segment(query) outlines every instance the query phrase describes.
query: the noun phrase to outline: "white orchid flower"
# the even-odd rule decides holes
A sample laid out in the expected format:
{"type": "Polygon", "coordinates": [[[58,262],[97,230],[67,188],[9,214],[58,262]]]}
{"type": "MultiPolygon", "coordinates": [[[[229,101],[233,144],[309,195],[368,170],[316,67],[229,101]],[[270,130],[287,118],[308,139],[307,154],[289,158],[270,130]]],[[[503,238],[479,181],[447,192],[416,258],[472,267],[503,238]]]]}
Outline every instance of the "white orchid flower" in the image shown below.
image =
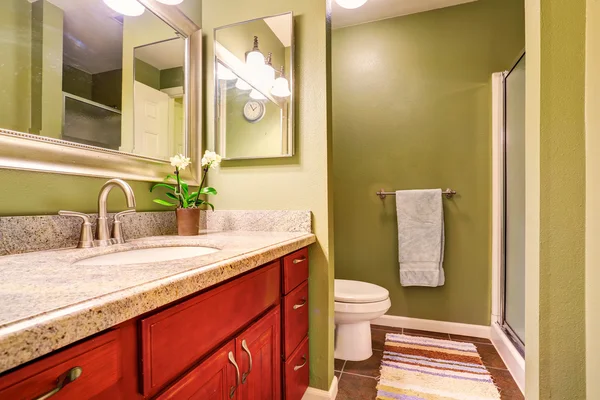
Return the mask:
{"type": "Polygon", "coordinates": [[[170,158],[170,161],[171,165],[179,170],[183,170],[188,166],[191,164],[191,159],[186,157],[182,154],[180,154],[174,156],[170,158]]]}
{"type": "Polygon", "coordinates": [[[206,151],[201,161],[202,163],[202,167],[216,168],[221,162],[222,158],[222,157],[215,152],[207,150],[206,151]]]}

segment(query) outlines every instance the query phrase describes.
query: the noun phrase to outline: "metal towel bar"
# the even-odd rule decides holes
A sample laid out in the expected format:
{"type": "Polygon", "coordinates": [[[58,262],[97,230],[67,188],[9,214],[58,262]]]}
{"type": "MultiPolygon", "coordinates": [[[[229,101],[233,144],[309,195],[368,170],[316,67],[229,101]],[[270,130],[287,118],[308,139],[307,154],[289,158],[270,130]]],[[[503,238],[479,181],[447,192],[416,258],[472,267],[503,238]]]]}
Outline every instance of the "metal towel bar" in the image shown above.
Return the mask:
{"type": "MultiPolygon", "coordinates": [[[[448,199],[452,199],[454,195],[458,194],[457,193],[456,191],[449,188],[442,192],[442,194],[448,199]]],[[[396,194],[396,192],[387,192],[382,189],[380,191],[376,192],[377,196],[378,196],[383,200],[389,195],[391,196],[396,194]]]]}

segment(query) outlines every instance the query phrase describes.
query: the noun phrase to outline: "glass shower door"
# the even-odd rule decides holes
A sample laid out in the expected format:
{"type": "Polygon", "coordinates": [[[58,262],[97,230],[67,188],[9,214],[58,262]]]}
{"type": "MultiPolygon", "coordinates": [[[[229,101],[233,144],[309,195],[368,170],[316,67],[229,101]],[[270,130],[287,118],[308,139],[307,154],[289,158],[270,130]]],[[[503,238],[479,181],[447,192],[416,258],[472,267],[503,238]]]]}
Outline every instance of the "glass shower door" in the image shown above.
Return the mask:
{"type": "Polygon", "coordinates": [[[525,54],[507,75],[504,82],[505,93],[504,184],[504,254],[503,277],[504,285],[503,292],[504,296],[503,307],[503,328],[515,343],[520,351],[524,352],[525,332],[525,54]]]}

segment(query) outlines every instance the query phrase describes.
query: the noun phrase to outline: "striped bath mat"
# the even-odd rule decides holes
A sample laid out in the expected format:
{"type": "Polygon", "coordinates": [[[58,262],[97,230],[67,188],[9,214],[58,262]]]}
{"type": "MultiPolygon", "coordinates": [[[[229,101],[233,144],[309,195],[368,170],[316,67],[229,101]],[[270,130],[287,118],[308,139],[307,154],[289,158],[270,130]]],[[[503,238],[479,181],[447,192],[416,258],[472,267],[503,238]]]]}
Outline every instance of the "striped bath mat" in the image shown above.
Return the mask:
{"type": "Polygon", "coordinates": [[[384,353],[381,366],[381,376],[379,381],[377,399],[386,400],[448,400],[452,399],[463,400],[477,400],[500,399],[500,395],[489,373],[483,364],[475,346],[471,343],[387,333],[384,353]]]}

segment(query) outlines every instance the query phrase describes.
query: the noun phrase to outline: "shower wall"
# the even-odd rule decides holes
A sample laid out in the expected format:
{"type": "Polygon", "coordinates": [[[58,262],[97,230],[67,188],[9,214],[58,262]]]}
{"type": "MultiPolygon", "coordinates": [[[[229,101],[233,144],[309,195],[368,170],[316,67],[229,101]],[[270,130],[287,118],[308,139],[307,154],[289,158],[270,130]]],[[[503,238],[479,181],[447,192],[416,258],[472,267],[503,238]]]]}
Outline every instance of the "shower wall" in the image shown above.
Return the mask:
{"type": "Polygon", "coordinates": [[[336,278],[361,280],[381,285],[390,291],[392,306],[388,314],[408,317],[486,325],[490,323],[491,247],[491,73],[509,69],[524,46],[524,0],[480,0],[469,4],[335,30],[332,34],[333,151],[336,278]],[[458,190],[458,195],[452,200],[444,199],[446,230],[446,248],[445,257],[446,285],[439,288],[402,288],[399,282],[397,233],[395,199],[389,196],[383,203],[374,193],[380,189],[391,190],[448,187],[458,190]]]}

